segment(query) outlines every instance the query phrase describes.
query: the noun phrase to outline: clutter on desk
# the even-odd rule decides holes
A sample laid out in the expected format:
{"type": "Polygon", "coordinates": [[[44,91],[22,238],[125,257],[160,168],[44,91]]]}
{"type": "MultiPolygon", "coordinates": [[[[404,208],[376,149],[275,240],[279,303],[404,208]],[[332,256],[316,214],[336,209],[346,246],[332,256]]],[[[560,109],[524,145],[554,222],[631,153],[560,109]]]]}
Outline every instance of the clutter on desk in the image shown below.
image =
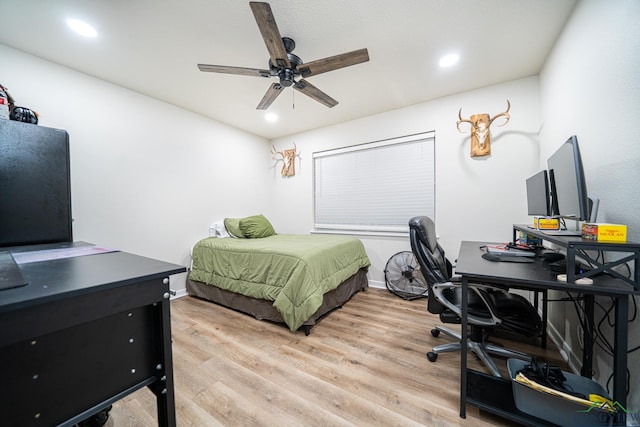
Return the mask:
{"type": "Polygon", "coordinates": [[[582,226],[582,238],[595,241],[614,242],[618,242],[625,243],[627,239],[627,226],[620,224],[596,223],[584,223],[582,226]]]}
{"type": "Polygon", "coordinates": [[[521,231],[519,231],[517,241],[520,243],[536,247],[541,247],[542,245],[542,239],[538,237],[536,237],[528,233],[521,231]]]}
{"type": "Polygon", "coordinates": [[[525,251],[533,252],[537,251],[538,247],[537,245],[533,244],[529,244],[522,242],[510,242],[506,244],[507,248],[525,251]]]}
{"type": "Polygon", "coordinates": [[[484,246],[485,251],[490,254],[498,256],[523,257],[535,257],[536,253],[534,247],[530,247],[526,245],[519,244],[505,243],[507,244],[492,245],[488,245],[484,246]]]}
{"type": "Polygon", "coordinates": [[[538,230],[560,230],[560,222],[558,218],[544,217],[534,217],[533,220],[534,228],[538,230]]]}
{"type": "Polygon", "coordinates": [[[9,93],[6,87],[5,87],[0,84],[0,119],[8,119],[16,121],[34,124],[38,124],[38,114],[34,111],[26,107],[16,106],[13,98],[9,93]]]}
{"type": "Polygon", "coordinates": [[[508,262],[533,263],[536,253],[536,247],[522,244],[506,243],[507,244],[491,245],[486,245],[481,247],[485,252],[482,256],[483,259],[495,262],[508,262]]]}
{"type": "MultiPolygon", "coordinates": [[[[585,277],[574,280],[574,283],[584,285],[590,285],[594,284],[593,279],[585,277]]],[[[556,276],[556,280],[560,281],[561,282],[567,282],[567,275],[565,274],[560,274],[556,276]]]]}
{"type": "Polygon", "coordinates": [[[484,253],[481,257],[486,260],[496,262],[501,262],[524,263],[534,263],[534,258],[529,257],[513,256],[502,256],[494,255],[490,253],[484,253]]]}

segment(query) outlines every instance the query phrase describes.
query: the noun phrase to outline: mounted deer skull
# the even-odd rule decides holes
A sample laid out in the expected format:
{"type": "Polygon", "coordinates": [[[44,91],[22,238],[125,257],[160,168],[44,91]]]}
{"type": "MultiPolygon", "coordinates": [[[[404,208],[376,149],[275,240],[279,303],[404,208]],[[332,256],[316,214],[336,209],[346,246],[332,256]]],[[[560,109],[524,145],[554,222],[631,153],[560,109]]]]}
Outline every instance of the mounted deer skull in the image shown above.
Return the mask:
{"type": "Polygon", "coordinates": [[[506,111],[498,114],[491,118],[489,114],[477,114],[473,115],[468,119],[463,119],[461,115],[461,107],[459,111],[459,119],[457,122],[457,127],[460,132],[465,132],[460,129],[460,125],[465,122],[471,124],[471,157],[487,156],[491,154],[490,139],[490,127],[494,120],[500,117],[506,117],[506,122],[497,126],[505,126],[509,121],[510,117],[509,113],[510,107],[510,102],[507,98],[507,107],[506,111]]]}
{"type": "Polygon", "coordinates": [[[272,151],[273,156],[278,155],[282,158],[276,160],[283,160],[283,166],[281,172],[282,177],[295,176],[295,157],[297,157],[297,148],[294,142],[294,148],[281,151],[277,151],[274,145],[272,151]]]}

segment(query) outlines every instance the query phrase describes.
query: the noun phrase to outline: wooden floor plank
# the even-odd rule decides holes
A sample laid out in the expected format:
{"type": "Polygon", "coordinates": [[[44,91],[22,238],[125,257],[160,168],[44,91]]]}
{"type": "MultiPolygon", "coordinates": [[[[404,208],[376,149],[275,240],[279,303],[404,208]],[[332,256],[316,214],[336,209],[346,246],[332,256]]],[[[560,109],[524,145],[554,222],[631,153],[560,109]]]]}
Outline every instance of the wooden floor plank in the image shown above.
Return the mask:
{"type": "MultiPolygon", "coordinates": [[[[470,406],[465,420],[459,417],[459,353],[442,354],[435,363],[428,362],[425,354],[434,346],[451,340],[442,335],[436,339],[429,332],[440,320],[426,311],[426,299],[407,302],[382,289],[370,289],[356,295],[341,308],[321,319],[308,337],[301,332],[293,333],[283,326],[251,317],[193,297],[185,297],[172,301],[172,330],[177,422],[179,426],[229,426],[234,425],[269,426],[459,426],[514,425],[470,406]]],[[[107,426],[155,426],[157,421],[155,398],[149,390],[142,389],[114,404],[107,426]]],[[[538,354],[558,363],[559,355],[554,349],[544,351],[529,344],[505,342],[511,348],[538,354]]],[[[471,355],[468,364],[475,369],[485,370],[471,355]]],[[[504,361],[497,359],[503,370],[504,361]]]]}

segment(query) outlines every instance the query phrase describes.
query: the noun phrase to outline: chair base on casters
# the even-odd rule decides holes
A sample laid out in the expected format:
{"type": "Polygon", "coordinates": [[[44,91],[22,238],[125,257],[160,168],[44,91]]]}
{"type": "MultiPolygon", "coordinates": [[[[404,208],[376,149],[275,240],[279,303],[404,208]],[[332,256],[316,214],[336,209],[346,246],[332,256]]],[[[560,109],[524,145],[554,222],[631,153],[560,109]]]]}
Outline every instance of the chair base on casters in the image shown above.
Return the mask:
{"type": "MultiPolygon", "coordinates": [[[[502,378],[502,375],[489,354],[507,358],[515,358],[527,361],[531,361],[531,357],[527,354],[497,346],[483,341],[469,338],[467,341],[467,348],[475,354],[485,365],[489,370],[493,376],[502,378]]],[[[435,338],[441,332],[457,341],[439,345],[433,348],[432,351],[427,353],[427,357],[430,362],[435,362],[437,358],[438,354],[448,352],[459,352],[461,349],[461,336],[460,334],[442,326],[436,326],[431,332],[435,338]]],[[[473,329],[471,335],[474,335],[473,329]]],[[[481,331],[475,331],[481,334],[481,331]]]]}

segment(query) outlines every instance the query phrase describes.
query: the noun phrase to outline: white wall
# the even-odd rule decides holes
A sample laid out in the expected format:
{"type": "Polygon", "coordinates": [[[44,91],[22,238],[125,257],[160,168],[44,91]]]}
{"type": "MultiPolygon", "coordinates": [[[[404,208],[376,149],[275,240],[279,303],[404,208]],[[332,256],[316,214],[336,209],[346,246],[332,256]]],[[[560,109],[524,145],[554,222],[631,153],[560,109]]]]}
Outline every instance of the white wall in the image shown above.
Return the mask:
{"type": "MultiPolygon", "coordinates": [[[[527,222],[523,180],[542,168],[548,155],[572,133],[579,137],[590,191],[602,198],[600,221],[628,223],[630,240],[640,241],[640,193],[634,187],[640,180],[640,144],[632,120],[640,115],[640,25],[640,3],[636,0],[582,0],[577,7],[540,76],[500,84],[337,125],[269,141],[20,52],[0,44],[1,83],[8,86],[17,103],[41,112],[41,125],[67,129],[70,134],[72,169],[72,194],[75,239],[89,241],[187,266],[189,247],[206,233],[211,220],[264,212],[280,233],[308,233],[313,227],[311,152],[432,130],[436,131],[436,222],[441,241],[450,258],[455,259],[461,240],[509,241],[512,222],[527,222]],[[465,117],[478,113],[496,114],[504,110],[507,97],[512,101],[511,120],[505,127],[493,127],[492,157],[481,159],[469,158],[469,135],[458,133],[455,124],[460,106],[465,117]],[[282,178],[268,151],[272,142],[280,151],[296,143],[301,155],[293,178],[282,178]]],[[[373,263],[369,276],[371,281],[382,285],[384,264],[395,251],[409,250],[408,238],[361,237],[373,263]]],[[[632,393],[627,409],[640,410],[640,394],[637,389],[640,360],[637,352],[630,357],[632,393]]],[[[570,345],[577,347],[572,318],[556,317],[553,324],[570,345]]],[[[606,382],[610,361],[600,354],[595,362],[600,382],[606,382]]],[[[638,345],[638,320],[630,328],[631,345],[638,345]]],[[[183,276],[173,288],[183,288],[183,276]]]]}
{"type": "MultiPolygon", "coordinates": [[[[307,233],[313,228],[313,197],[312,152],[434,130],[436,135],[436,224],[441,243],[450,258],[455,260],[461,240],[507,241],[512,238],[511,223],[528,221],[524,188],[525,179],[539,170],[539,114],[537,77],[531,77],[456,95],[324,128],[273,140],[278,150],[297,145],[301,157],[296,165],[296,176],[292,178],[281,178],[278,168],[274,169],[272,178],[273,190],[272,197],[279,206],[287,206],[286,210],[275,211],[274,220],[286,224],[277,231],[291,233],[307,233]],[[511,120],[504,127],[492,127],[492,156],[484,158],[470,158],[470,133],[459,133],[456,127],[460,107],[464,118],[479,113],[497,114],[505,110],[507,98],[511,103],[511,120]]],[[[373,263],[369,273],[370,284],[384,287],[384,267],[387,260],[396,252],[410,249],[408,236],[400,238],[360,236],[373,263]]]]}
{"type": "MultiPolygon", "coordinates": [[[[156,100],[23,53],[0,44],[0,60],[3,83],[8,88],[18,104],[40,112],[40,125],[65,129],[70,134],[72,193],[72,203],[74,240],[91,242],[166,261],[189,266],[189,250],[197,240],[207,235],[210,222],[229,216],[242,216],[266,211],[269,200],[270,184],[263,179],[269,172],[270,157],[266,140],[156,100]]],[[[173,278],[172,289],[184,290],[184,274],[173,278]]]]}
{"type": "MultiPolygon", "coordinates": [[[[634,124],[640,113],[640,3],[636,0],[616,0],[612,1],[584,0],[579,2],[540,75],[541,121],[541,159],[546,159],[572,133],[578,136],[589,191],[601,199],[598,221],[628,224],[628,240],[640,242],[640,192],[637,187],[640,180],[640,138],[634,124]]],[[[554,306],[552,314],[554,327],[579,357],[580,349],[576,334],[576,322],[570,307],[554,306]]],[[[640,409],[640,352],[636,351],[628,359],[631,376],[631,394],[626,408],[637,413],[640,409]]],[[[611,372],[611,358],[597,351],[595,367],[599,383],[605,384],[611,372]]],[[[630,326],[629,341],[630,347],[640,345],[640,322],[637,318],[630,326]]],[[[605,334],[611,340],[611,328],[605,328],[605,334]]],[[[608,300],[602,300],[606,308],[610,304],[608,300]]],[[[598,309],[595,316],[602,316],[602,311],[598,309]]],[[[634,313],[634,308],[630,306],[630,314],[634,313]]]]}

